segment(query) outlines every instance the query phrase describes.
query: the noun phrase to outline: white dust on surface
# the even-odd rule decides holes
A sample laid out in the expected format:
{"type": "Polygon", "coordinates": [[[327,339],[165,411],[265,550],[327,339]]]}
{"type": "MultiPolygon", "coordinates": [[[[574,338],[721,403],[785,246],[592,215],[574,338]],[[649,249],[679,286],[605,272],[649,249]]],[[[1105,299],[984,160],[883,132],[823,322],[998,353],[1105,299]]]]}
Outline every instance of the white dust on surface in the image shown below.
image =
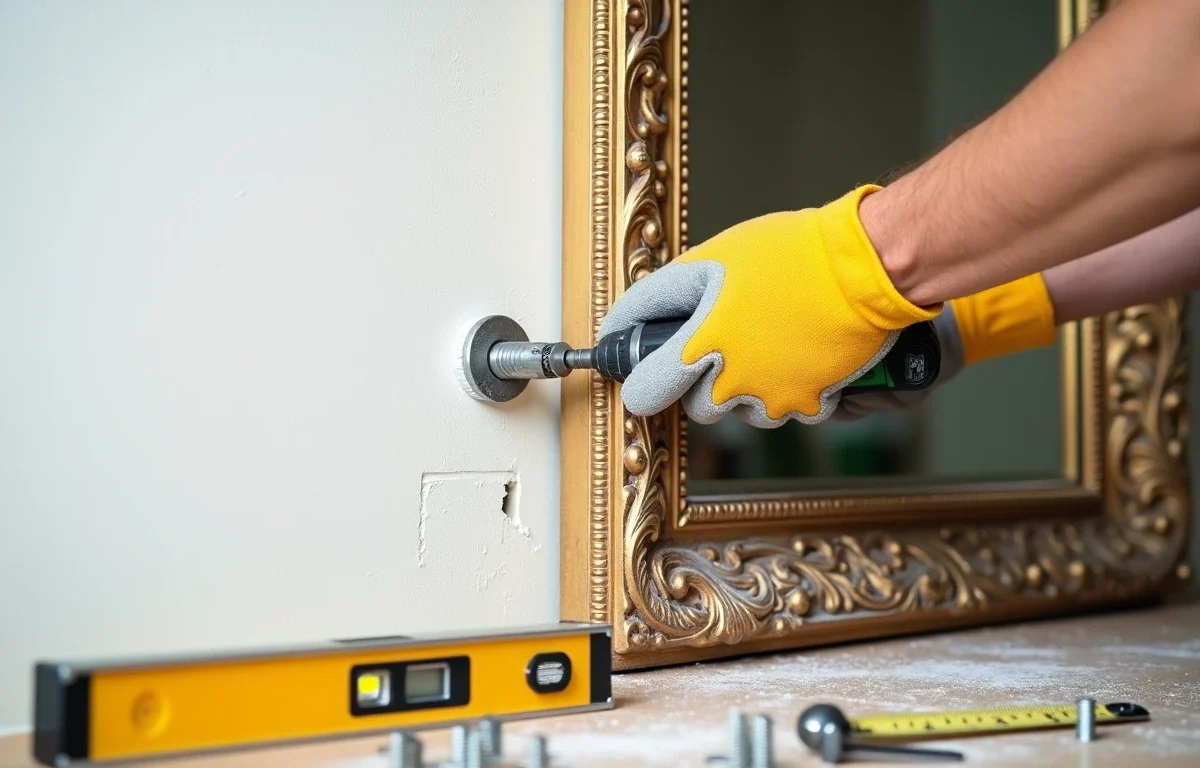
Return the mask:
{"type": "MultiPolygon", "coordinates": [[[[1080,746],[1072,729],[938,741],[936,746],[964,751],[970,763],[996,765],[1124,765],[1141,760],[1144,764],[1200,765],[1200,638],[1195,637],[1194,622],[1173,622],[1169,611],[1129,615],[1113,630],[1103,617],[1060,622],[1031,624],[688,665],[614,676],[614,691],[620,706],[613,711],[521,723],[506,727],[510,755],[519,756],[523,733],[540,732],[547,736],[554,764],[562,766],[646,765],[651,766],[704,765],[706,756],[728,753],[727,715],[731,709],[770,715],[774,721],[777,762],[782,765],[820,765],[795,736],[796,716],[811,703],[832,702],[852,715],[894,711],[925,711],[1025,704],[1068,703],[1087,695],[1102,702],[1133,701],[1148,707],[1154,719],[1150,723],[1102,728],[1099,742],[1080,746]]],[[[340,768],[384,767],[380,761],[355,761],[340,768]]]]}

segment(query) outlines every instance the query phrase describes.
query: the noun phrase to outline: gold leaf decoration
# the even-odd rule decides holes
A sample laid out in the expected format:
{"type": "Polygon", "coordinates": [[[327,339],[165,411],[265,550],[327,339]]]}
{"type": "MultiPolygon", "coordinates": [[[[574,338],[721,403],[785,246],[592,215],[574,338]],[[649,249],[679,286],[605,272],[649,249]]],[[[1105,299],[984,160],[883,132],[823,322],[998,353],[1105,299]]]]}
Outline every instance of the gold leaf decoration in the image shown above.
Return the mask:
{"type": "MultiPolygon", "coordinates": [[[[610,0],[594,0],[591,19],[592,39],[591,159],[590,176],[591,204],[591,276],[592,280],[591,333],[594,340],[610,304],[610,168],[612,126],[611,57],[610,0]]],[[[592,461],[588,513],[588,620],[594,623],[609,622],[610,555],[608,547],[610,533],[609,472],[607,463],[592,461]]],[[[592,375],[589,394],[590,448],[592,456],[604,456],[609,450],[609,412],[611,388],[600,376],[592,375]]]]}
{"type": "Polygon", "coordinates": [[[628,176],[623,226],[626,277],[630,284],[666,263],[670,252],[663,214],[663,205],[667,194],[670,171],[664,150],[669,118],[662,106],[669,81],[665,67],[664,38],[671,26],[671,3],[657,0],[629,0],[625,17],[629,31],[626,64],[626,128],[629,139],[625,153],[625,164],[628,176]]]}

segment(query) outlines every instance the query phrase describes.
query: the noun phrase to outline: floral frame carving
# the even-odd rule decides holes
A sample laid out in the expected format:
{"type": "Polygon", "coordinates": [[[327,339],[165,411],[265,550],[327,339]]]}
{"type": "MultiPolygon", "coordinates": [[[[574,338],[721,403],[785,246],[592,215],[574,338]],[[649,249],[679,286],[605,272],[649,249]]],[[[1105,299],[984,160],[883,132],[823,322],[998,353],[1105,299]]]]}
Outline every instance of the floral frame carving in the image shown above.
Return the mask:
{"type": "MultiPolygon", "coordinates": [[[[596,377],[564,379],[562,426],[562,618],[614,624],[614,667],[627,669],[751,652],[1050,615],[1151,599],[1188,582],[1186,558],[1188,519],[1185,299],[1174,299],[1093,318],[1065,331],[1067,478],[1063,483],[934,488],[905,492],[687,499],[686,421],[676,409],[646,420],[626,414],[612,385],[596,377]]],[[[563,325],[568,342],[590,344],[607,309],[626,287],[686,248],[688,188],[688,0],[569,0],[565,16],[563,325]]],[[[1066,44],[1104,9],[1101,0],[1059,0],[1060,38],[1066,44]]]]}

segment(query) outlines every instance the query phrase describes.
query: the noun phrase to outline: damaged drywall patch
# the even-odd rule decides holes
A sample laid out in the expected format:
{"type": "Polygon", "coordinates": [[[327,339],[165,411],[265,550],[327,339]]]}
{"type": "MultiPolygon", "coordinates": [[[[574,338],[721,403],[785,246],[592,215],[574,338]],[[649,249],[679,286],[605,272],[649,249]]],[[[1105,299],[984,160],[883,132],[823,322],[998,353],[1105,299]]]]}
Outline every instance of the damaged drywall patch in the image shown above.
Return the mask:
{"type": "Polygon", "coordinates": [[[520,527],[519,516],[519,478],[515,472],[506,471],[428,472],[422,474],[420,510],[418,529],[418,566],[423,567],[426,562],[427,537],[431,506],[444,505],[450,502],[474,507],[480,514],[486,514],[490,509],[496,511],[528,536],[528,531],[520,527]],[[499,502],[495,504],[489,504],[489,499],[498,491],[499,502]],[[435,502],[431,505],[431,495],[435,502]]]}
{"type": "Polygon", "coordinates": [[[419,534],[419,555],[424,552],[431,499],[434,494],[443,497],[439,503],[444,503],[449,500],[472,504],[482,514],[497,512],[515,528],[528,538],[529,530],[521,525],[519,512],[520,492],[519,476],[513,471],[465,471],[461,472],[427,472],[422,474],[419,534]]]}
{"type": "Polygon", "coordinates": [[[504,621],[516,601],[526,601],[535,564],[546,555],[540,542],[520,520],[520,479],[515,471],[467,471],[461,472],[427,472],[422,475],[418,531],[417,563],[422,573],[422,583],[428,577],[431,587],[449,596],[462,591],[488,595],[488,615],[478,617],[482,621],[504,621]]]}

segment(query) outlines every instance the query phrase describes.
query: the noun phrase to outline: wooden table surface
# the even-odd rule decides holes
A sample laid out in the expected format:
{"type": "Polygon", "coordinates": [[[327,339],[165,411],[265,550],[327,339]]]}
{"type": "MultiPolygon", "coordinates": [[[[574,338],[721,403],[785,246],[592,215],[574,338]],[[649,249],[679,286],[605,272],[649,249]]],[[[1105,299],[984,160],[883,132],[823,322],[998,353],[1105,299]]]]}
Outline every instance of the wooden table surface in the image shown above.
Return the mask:
{"type": "MultiPolygon", "coordinates": [[[[508,763],[518,765],[525,734],[541,733],[548,736],[553,766],[703,766],[708,755],[727,754],[727,719],[730,709],[769,714],[775,722],[776,766],[821,765],[798,741],[795,731],[796,715],[809,704],[830,701],[852,714],[895,710],[958,708],[1060,702],[1090,696],[1102,702],[1136,701],[1151,710],[1152,722],[1100,728],[1100,739],[1090,744],[1077,743],[1071,730],[1020,733],[938,742],[966,753],[968,764],[995,766],[1067,765],[1088,768],[1200,764],[1200,603],[1191,601],[1144,610],[827,648],[619,675],[613,682],[618,707],[610,711],[505,725],[508,763]]],[[[290,768],[386,768],[379,737],[155,763],[181,768],[247,768],[251,766],[286,766],[290,768]]],[[[0,767],[32,767],[28,734],[0,739],[0,767]]],[[[444,731],[425,735],[427,761],[448,759],[448,740],[444,731]]]]}

